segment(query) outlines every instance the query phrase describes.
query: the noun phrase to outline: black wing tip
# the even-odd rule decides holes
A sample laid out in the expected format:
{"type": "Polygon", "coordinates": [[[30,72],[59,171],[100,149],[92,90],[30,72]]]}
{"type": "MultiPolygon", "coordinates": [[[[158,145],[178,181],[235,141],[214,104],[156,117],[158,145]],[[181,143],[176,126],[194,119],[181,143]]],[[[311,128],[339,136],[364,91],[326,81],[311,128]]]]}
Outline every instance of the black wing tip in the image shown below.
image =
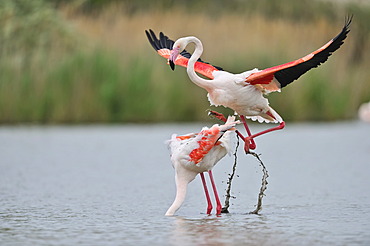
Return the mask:
{"type": "MultiPolygon", "coordinates": [[[[162,32],[160,32],[158,37],[157,37],[152,29],[147,29],[149,30],[145,30],[146,35],[149,41],[153,48],[157,51],[161,49],[168,49],[172,50],[173,46],[175,42],[169,38],[162,32]]],[[[191,54],[185,50],[181,51],[181,55],[187,58],[191,58],[191,54]]],[[[170,61],[170,66],[173,71],[175,67],[174,63],[170,61]]],[[[222,71],[223,69],[220,67],[211,65],[217,69],[222,71]]],[[[199,57],[198,61],[204,63],[208,64],[210,63],[202,61],[199,57]]]]}
{"type": "Polygon", "coordinates": [[[152,29],[149,29],[149,31],[147,30],[145,30],[145,32],[149,42],[156,51],[158,51],[160,49],[157,37],[156,36],[152,29]]]}
{"type": "Polygon", "coordinates": [[[146,35],[149,41],[155,50],[157,50],[157,51],[164,48],[171,49],[172,49],[174,41],[173,41],[166,36],[163,32],[160,32],[158,38],[152,29],[148,29],[150,30],[145,30],[146,35]]]}
{"type": "Polygon", "coordinates": [[[353,16],[353,14],[348,14],[345,18],[345,23],[342,30],[333,40],[334,40],[340,37],[341,36],[342,36],[342,40],[344,40],[347,36],[347,35],[350,31],[350,29],[349,28],[352,22],[353,16]]]}
{"type": "Polygon", "coordinates": [[[317,67],[323,63],[326,62],[330,55],[338,49],[344,42],[347,37],[347,35],[350,31],[349,27],[353,19],[353,15],[347,15],[345,19],[345,24],[341,32],[337,36],[332,39],[332,43],[327,47],[323,50],[316,54],[309,60],[296,66],[284,69],[279,71],[275,73],[275,76],[281,85],[281,89],[282,88],[293,82],[293,81],[297,79],[303,74],[309,70],[317,67]]]}
{"type": "Polygon", "coordinates": [[[331,53],[333,52],[341,46],[344,42],[344,41],[347,37],[347,35],[350,31],[350,29],[349,28],[353,18],[353,14],[348,14],[345,19],[345,23],[342,30],[337,36],[332,39],[334,44],[336,42],[338,47],[331,51],[331,53]]]}
{"type": "Polygon", "coordinates": [[[350,31],[350,29],[349,29],[351,22],[352,24],[353,14],[348,14],[345,18],[345,23],[343,28],[342,33],[348,34],[350,31]]]}
{"type": "Polygon", "coordinates": [[[348,29],[352,21],[354,15],[352,14],[348,14],[345,19],[345,24],[344,28],[348,29]]]}

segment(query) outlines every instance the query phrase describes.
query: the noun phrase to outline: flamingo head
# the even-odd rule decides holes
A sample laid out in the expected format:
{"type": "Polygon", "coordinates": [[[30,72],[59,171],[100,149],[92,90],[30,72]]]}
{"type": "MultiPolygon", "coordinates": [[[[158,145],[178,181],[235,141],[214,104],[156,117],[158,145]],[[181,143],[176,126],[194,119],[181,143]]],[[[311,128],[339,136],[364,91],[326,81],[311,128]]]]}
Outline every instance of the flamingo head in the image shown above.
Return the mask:
{"type": "Polygon", "coordinates": [[[170,66],[173,71],[175,68],[175,61],[179,55],[185,48],[187,44],[187,40],[184,38],[179,38],[173,45],[173,47],[170,54],[169,61],[170,66]]]}

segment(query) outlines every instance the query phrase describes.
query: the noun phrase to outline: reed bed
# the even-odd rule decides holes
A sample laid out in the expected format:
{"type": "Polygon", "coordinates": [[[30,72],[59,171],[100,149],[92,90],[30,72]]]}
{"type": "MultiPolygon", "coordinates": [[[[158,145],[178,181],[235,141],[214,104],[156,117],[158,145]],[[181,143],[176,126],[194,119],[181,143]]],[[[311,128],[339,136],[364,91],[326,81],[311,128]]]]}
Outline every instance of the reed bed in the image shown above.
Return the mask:
{"type": "MultiPolygon", "coordinates": [[[[172,39],[192,34],[202,40],[204,47],[202,59],[236,74],[257,67],[261,69],[280,64],[299,58],[318,48],[336,35],[341,30],[345,16],[350,9],[355,15],[349,36],[342,47],[329,58],[328,62],[302,76],[299,80],[283,89],[281,93],[273,93],[268,96],[272,106],[288,121],[319,121],[352,119],[356,117],[357,109],[361,103],[370,100],[370,62],[364,54],[370,54],[369,31],[367,25],[362,25],[369,17],[370,12],[366,5],[360,8],[356,5],[334,7],[335,14],[322,12],[312,14],[313,18],[292,16],[283,18],[276,14],[272,17],[255,6],[255,12],[249,10],[248,14],[217,7],[214,15],[203,7],[193,7],[198,11],[190,11],[188,6],[172,6],[143,8],[130,5],[130,1],[114,2],[102,8],[81,11],[80,6],[64,4],[56,8],[40,0],[33,15],[39,25],[20,27],[18,31],[1,31],[2,40],[0,66],[0,123],[94,123],[139,122],[200,121],[208,120],[206,110],[210,108],[205,91],[192,84],[188,78],[185,69],[179,67],[173,73],[164,59],[157,55],[146,39],[144,30],[151,28],[156,32],[162,31],[172,39]],[[44,27],[47,18],[56,18],[48,27],[44,27]],[[45,9],[40,18],[40,9],[45,9]]],[[[8,26],[14,26],[13,20],[9,21],[4,14],[12,13],[15,20],[22,21],[29,14],[14,14],[19,6],[8,7],[7,12],[0,4],[0,21],[8,26]]],[[[226,113],[233,113],[228,109],[217,108],[226,113]]]]}

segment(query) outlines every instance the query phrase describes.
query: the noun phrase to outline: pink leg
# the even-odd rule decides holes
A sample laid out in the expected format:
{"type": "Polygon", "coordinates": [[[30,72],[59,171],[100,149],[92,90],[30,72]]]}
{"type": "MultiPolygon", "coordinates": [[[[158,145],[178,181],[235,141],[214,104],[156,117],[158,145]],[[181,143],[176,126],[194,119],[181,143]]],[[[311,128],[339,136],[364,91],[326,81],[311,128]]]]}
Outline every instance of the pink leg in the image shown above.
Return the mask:
{"type": "MultiPolygon", "coordinates": [[[[278,126],[268,129],[252,135],[249,128],[243,115],[239,115],[247,132],[248,136],[246,137],[243,136],[240,132],[236,130],[236,132],[241,138],[245,143],[244,149],[246,153],[248,153],[250,149],[254,149],[256,148],[256,144],[255,143],[254,138],[272,131],[283,129],[285,126],[285,122],[281,122],[278,126]]],[[[222,121],[226,122],[226,119],[223,114],[219,113],[215,111],[210,111],[210,114],[222,121]]]]}
{"type": "Polygon", "coordinates": [[[213,207],[211,202],[209,194],[206,183],[204,175],[204,173],[200,173],[201,178],[205,193],[207,202],[208,203],[207,210],[207,211],[208,216],[211,212],[213,207]]]}
{"type": "Polygon", "coordinates": [[[284,121],[280,123],[279,126],[274,127],[260,132],[249,136],[245,138],[249,139],[247,138],[250,138],[251,139],[267,133],[273,131],[283,129],[285,127],[285,123],[284,121]]]}
{"type": "Polygon", "coordinates": [[[212,171],[210,170],[208,171],[210,179],[214,193],[215,198],[217,206],[216,207],[216,215],[220,215],[221,213],[222,206],[220,201],[219,198],[215,183],[213,177],[212,171]]]}
{"type": "Polygon", "coordinates": [[[245,128],[247,132],[248,136],[249,137],[244,138],[245,145],[244,150],[245,148],[245,152],[249,152],[249,148],[250,149],[254,150],[256,147],[256,145],[253,139],[252,137],[251,139],[251,132],[248,126],[244,116],[242,115],[240,115],[240,117],[245,128]]]}
{"type": "Polygon", "coordinates": [[[244,148],[246,153],[250,152],[249,151],[249,149],[255,149],[256,147],[256,145],[253,139],[255,139],[254,138],[272,131],[283,129],[285,127],[285,123],[284,121],[279,124],[279,126],[274,127],[260,132],[252,135],[249,129],[245,120],[245,117],[241,115],[240,117],[245,127],[248,134],[248,136],[244,138],[245,146],[244,148]]]}
{"type": "MultiPolygon", "coordinates": [[[[255,149],[256,147],[256,145],[253,139],[254,138],[246,139],[237,129],[236,132],[241,139],[245,142],[245,147],[244,145],[245,152],[249,152],[249,149],[255,149]]],[[[228,121],[227,120],[226,117],[222,114],[215,111],[210,111],[210,113],[209,114],[224,122],[228,121]]],[[[243,115],[240,115],[240,117],[247,132],[249,138],[251,135],[251,133],[249,128],[243,115]]]]}

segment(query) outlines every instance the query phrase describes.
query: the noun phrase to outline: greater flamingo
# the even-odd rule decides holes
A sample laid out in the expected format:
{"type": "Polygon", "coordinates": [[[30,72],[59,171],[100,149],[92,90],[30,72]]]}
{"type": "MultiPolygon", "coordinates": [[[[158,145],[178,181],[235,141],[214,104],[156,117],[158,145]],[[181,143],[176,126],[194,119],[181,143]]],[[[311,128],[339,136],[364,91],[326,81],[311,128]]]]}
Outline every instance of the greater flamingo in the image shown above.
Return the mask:
{"type": "Polygon", "coordinates": [[[256,146],[245,119],[246,118],[261,122],[265,122],[280,123],[280,125],[259,133],[258,135],[284,128],[285,124],[280,115],[270,107],[268,101],[263,95],[279,90],[292,82],[309,70],[318,66],[326,61],[330,55],[342,45],[349,32],[349,26],[352,20],[352,16],[345,20],[345,24],[341,32],[322,47],[298,60],[262,70],[256,68],[239,74],[233,74],[225,71],[221,68],[210,64],[201,60],[200,57],[203,51],[203,47],[201,42],[198,38],[191,36],[178,39],[175,43],[161,32],[158,39],[152,30],[146,31],[147,38],[153,47],[162,57],[167,58],[172,69],[177,65],[187,67],[187,72],[191,81],[197,85],[207,90],[210,103],[216,106],[222,105],[231,108],[238,114],[246,129],[248,136],[244,139],[246,153],[251,149],[255,149],[256,146]],[[183,49],[190,43],[195,43],[195,49],[192,55],[183,49]],[[201,74],[209,78],[209,80],[199,77],[197,73],[201,74]]]}
{"type": "Polygon", "coordinates": [[[216,202],[216,214],[220,216],[222,208],[212,174],[212,169],[216,164],[220,160],[230,151],[230,135],[231,131],[235,130],[234,126],[240,122],[235,120],[235,116],[229,116],[224,125],[215,124],[210,128],[204,127],[201,132],[178,136],[174,133],[168,143],[171,154],[171,158],[172,164],[175,170],[176,194],[175,200],[165,214],[167,216],[172,216],[181,206],[185,199],[188,184],[195,178],[198,173],[200,174],[206,197],[208,205],[207,208],[207,214],[210,214],[212,210],[212,205],[208,191],[204,174],[204,172],[208,172],[211,183],[213,189],[216,202]]]}

